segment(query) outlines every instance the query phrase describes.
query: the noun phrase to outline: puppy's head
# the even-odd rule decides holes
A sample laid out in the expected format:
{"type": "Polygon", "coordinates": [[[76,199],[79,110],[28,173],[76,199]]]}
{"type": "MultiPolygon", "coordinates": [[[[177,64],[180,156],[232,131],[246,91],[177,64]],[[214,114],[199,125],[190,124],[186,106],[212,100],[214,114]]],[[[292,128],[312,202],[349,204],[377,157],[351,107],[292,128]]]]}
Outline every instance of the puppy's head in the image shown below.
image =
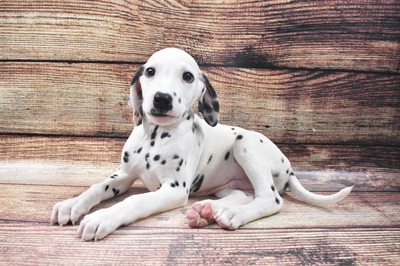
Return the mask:
{"type": "Polygon", "coordinates": [[[135,74],[131,83],[130,92],[130,96],[131,106],[134,111],[134,123],[139,126],[143,118],[151,123],[163,126],[169,126],[180,122],[184,118],[184,114],[188,112],[197,99],[199,103],[199,110],[208,124],[214,126],[218,123],[219,109],[219,105],[216,93],[206,76],[200,70],[196,62],[190,55],[183,51],[175,48],[167,48],[157,52],[150,57],[146,64],[141,67],[135,74]]]}

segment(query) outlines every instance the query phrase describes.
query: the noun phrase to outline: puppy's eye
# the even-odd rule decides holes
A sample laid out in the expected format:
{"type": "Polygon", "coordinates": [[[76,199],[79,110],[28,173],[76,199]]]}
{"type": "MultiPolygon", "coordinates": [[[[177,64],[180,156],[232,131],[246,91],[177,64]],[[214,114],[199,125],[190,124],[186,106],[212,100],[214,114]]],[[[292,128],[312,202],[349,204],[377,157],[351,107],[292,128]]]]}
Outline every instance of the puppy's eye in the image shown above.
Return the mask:
{"type": "Polygon", "coordinates": [[[146,69],[145,72],[145,76],[149,78],[153,77],[155,74],[155,69],[151,67],[150,67],[146,69]]]}
{"type": "Polygon", "coordinates": [[[192,83],[194,81],[194,77],[192,73],[188,72],[184,72],[182,77],[184,81],[188,83],[192,83]]]}

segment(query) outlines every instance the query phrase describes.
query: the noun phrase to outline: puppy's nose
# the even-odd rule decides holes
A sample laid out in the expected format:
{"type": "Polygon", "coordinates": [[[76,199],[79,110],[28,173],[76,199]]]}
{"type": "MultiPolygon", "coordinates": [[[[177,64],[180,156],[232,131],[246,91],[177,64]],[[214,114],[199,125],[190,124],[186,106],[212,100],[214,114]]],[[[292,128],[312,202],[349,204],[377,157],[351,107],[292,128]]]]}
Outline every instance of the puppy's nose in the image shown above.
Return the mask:
{"type": "Polygon", "coordinates": [[[153,103],[154,107],[155,108],[164,111],[162,112],[166,112],[172,109],[173,108],[172,103],[173,99],[171,95],[166,93],[158,92],[157,92],[154,97],[153,103]]]}

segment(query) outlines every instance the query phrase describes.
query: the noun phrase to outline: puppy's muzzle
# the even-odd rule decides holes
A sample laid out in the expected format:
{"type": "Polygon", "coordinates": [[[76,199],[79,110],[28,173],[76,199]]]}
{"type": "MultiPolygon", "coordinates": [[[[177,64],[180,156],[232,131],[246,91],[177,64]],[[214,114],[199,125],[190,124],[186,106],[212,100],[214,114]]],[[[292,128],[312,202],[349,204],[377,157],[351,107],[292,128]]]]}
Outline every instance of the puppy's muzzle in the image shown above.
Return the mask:
{"type": "Polygon", "coordinates": [[[157,92],[154,97],[153,102],[153,107],[155,107],[151,109],[151,114],[155,116],[164,116],[168,111],[172,110],[173,106],[172,104],[173,100],[172,96],[170,94],[159,92],[157,92]]]}

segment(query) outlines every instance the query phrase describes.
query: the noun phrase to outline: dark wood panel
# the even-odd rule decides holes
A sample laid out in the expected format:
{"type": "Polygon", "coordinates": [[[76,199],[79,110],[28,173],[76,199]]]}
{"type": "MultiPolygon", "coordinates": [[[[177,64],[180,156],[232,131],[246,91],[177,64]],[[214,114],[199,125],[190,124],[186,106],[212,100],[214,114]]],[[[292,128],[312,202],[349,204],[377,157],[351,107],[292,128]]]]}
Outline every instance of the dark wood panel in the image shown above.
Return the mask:
{"type": "MultiPolygon", "coordinates": [[[[264,133],[275,142],[284,143],[318,143],[370,145],[400,145],[400,114],[400,76],[396,75],[319,71],[274,70],[234,68],[204,67],[204,71],[209,77],[219,95],[221,110],[221,123],[235,125],[264,133]]],[[[28,63],[4,62],[0,64],[1,115],[0,132],[10,133],[101,136],[118,136],[127,137],[133,127],[131,120],[132,114],[126,102],[129,92],[129,82],[139,65],[99,64],[28,63]]]]}
{"type": "Polygon", "coordinates": [[[191,1],[190,4],[177,1],[83,1],[11,1],[7,0],[0,3],[0,23],[2,27],[0,34],[2,54],[0,60],[45,60],[143,62],[155,51],[165,47],[173,46],[185,49],[196,57],[201,64],[215,64],[227,66],[268,68],[273,67],[339,69],[370,71],[399,72],[400,55],[399,51],[400,19],[399,4],[394,0],[388,0],[375,2],[358,0],[346,1],[234,1],[191,1]]]}
{"type": "MultiPolygon", "coordinates": [[[[10,136],[0,136],[0,164],[1,182],[9,183],[40,185],[88,186],[103,180],[115,171],[119,166],[121,150],[125,141],[125,139],[93,138],[32,137],[10,136]]],[[[400,173],[400,149],[396,147],[352,146],[328,145],[297,145],[279,144],[279,146],[291,162],[296,174],[304,186],[312,191],[336,191],[346,186],[355,185],[354,191],[400,191],[400,181],[398,177],[400,173]]]]}

